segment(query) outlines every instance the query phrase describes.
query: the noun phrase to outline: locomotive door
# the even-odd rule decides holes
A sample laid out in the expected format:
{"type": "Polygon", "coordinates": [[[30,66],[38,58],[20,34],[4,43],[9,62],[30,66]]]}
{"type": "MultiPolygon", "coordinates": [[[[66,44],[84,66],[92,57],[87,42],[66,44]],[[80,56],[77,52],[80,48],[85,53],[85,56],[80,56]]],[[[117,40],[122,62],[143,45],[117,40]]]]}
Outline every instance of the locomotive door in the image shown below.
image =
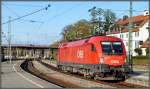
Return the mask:
{"type": "Polygon", "coordinates": [[[97,50],[95,45],[93,44],[91,44],[90,47],[90,63],[92,64],[96,64],[97,62],[98,57],[97,56],[97,50]]]}

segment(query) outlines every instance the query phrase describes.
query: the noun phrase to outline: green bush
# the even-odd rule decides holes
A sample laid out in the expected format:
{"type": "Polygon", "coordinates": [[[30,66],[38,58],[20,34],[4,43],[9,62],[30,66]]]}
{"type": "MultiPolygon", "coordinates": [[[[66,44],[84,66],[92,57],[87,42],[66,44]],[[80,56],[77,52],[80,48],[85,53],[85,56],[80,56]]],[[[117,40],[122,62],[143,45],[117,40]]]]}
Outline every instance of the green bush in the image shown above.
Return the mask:
{"type": "Polygon", "coordinates": [[[138,52],[138,55],[142,55],[142,49],[140,48],[135,48],[134,50],[137,54],[138,52]]]}
{"type": "Polygon", "coordinates": [[[145,50],[146,52],[147,57],[149,53],[149,48],[146,48],[145,50]]]}

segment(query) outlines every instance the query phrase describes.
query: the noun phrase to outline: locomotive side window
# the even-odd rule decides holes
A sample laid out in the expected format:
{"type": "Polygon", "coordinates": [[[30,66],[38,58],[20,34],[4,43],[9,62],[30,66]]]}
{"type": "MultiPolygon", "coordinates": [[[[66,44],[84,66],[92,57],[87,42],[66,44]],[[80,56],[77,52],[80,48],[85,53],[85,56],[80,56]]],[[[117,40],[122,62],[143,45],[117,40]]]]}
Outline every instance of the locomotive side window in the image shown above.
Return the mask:
{"type": "Polygon", "coordinates": [[[114,52],[112,53],[118,54],[122,54],[123,52],[123,51],[122,47],[121,42],[114,42],[113,41],[112,46],[114,52]]]}
{"type": "Polygon", "coordinates": [[[96,52],[96,48],[94,44],[91,44],[91,51],[96,52]]]}
{"type": "Polygon", "coordinates": [[[101,42],[102,50],[104,54],[108,54],[112,53],[111,50],[111,42],[101,42]]]}

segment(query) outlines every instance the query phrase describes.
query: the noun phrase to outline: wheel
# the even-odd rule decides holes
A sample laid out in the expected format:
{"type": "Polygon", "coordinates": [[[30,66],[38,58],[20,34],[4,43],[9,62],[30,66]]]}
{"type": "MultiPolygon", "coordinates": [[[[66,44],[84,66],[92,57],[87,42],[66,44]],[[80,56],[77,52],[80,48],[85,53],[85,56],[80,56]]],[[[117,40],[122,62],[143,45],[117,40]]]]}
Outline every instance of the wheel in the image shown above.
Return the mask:
{"type": "Polygon", "coordinates": [[[122,81],[125,81],[126,79],[126,75],[122,75],[122,81]]]}
{"type": "Polygon", "coordinates": [[[126,79],[126,77],[124,75],[122,78],[122,81],[125,81],[126,79]]]}

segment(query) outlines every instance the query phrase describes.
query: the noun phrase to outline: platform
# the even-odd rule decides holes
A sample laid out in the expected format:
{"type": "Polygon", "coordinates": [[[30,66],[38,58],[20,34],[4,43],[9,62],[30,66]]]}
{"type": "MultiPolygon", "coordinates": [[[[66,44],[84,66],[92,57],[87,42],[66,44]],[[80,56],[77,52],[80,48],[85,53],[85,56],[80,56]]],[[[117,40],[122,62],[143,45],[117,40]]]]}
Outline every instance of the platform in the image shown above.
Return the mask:
{"type": "Polygon", "coordinates": [[[22,61],[13,61],[11,65],[9,62],[2,62],[1,65],[2,70],[1,71],[1,88],[60,88],[60,86],[55,85],[39,78],[28,73],[20,68],[20,63],[21,65],[22,61]]]}

